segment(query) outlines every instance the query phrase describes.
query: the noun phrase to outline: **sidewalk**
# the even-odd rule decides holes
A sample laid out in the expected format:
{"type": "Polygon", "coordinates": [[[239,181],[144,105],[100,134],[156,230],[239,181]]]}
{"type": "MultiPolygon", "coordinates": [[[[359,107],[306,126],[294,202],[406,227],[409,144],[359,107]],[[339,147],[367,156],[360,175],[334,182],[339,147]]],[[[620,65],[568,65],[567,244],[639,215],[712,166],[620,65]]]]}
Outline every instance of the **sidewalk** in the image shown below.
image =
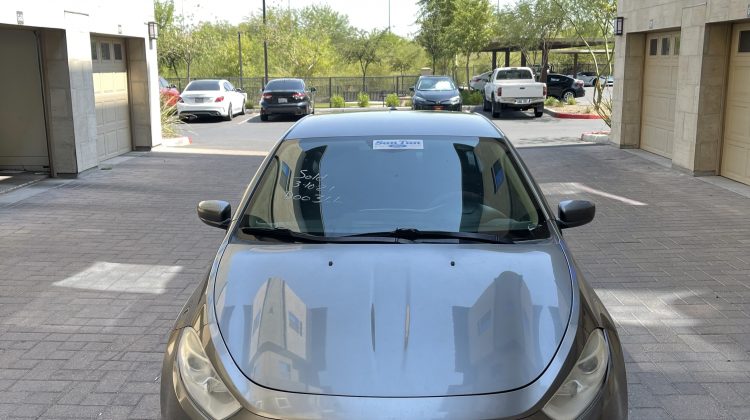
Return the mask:
{"type": "MultiPolygon", "coordinates": [[[[96,170],[20,201],[0,205],[0,418],[16,417],[69,418],[158,418],[160,369],[166,335],[184,302],[207,271],[223,233],[199,222],[194,209],[200,199],[228,199],[235,206],[262,158],[254,156],[200,155],[151,152],[136,154],[113,165],[111,170],[96,170]]],[[[631,419],[686,418],[750,418],[750,198],[664,167],[628,151],[601,145],[519,149],[553,207],[560,199],[585,198],[597,203],[597,217],[592,224],[564,232],[579,264],[617,322],[625,348],[629,382],[631,419]]]]}

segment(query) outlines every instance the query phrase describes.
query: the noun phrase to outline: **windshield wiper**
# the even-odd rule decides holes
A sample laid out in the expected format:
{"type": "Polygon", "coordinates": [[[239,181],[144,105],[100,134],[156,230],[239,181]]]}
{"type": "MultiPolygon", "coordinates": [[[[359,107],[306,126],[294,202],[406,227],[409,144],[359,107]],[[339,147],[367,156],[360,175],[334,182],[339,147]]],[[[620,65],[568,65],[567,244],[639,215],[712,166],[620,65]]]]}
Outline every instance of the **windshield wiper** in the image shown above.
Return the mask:
{"type": "Polygon", "coordinates": [[[464,232],[436,231],[425,231],[412,228],[399,228],[392,231],[376,232],[371,232],[347,236],[352,238],[361,237],[391,237],[413,241],[428,239],[454,239],[478,242],[500,244],[512,244],[513,242],[507,235],[501,235],[484,233],[464,232]]]}
{"type": "Polygon", "coordinates": [[[259,227],[241,227],[242,233],[259,237],[267,237],[294,242],[319,243],[394,243],[394,239],[384,238],[359,238],[347,236],[341,237],[331,237],[314,235],[306,233],[294,231],[287,228],[259,227]]]}

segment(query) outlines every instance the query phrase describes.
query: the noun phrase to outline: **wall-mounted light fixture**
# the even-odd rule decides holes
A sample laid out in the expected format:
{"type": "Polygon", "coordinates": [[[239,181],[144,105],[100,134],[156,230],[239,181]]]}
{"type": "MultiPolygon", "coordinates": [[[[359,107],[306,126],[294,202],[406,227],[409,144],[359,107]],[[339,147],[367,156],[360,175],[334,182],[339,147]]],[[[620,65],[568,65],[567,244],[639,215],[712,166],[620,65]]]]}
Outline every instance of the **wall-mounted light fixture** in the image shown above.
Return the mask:
{"type": "Polygon", "coordinates": [[[615,19],[614,30],[614,34],[617,36],[622,36],[624,32],[624,17],[618,17],[615,19]]]}
{"type": "Polygon", "coordinates": [[[122,25],[120,24],[117,25],[118,33],[118,34],[122,34],[122,25]]]}
{"type": "Polygon", "coordinates": [[[17,24],[19,25],[23,25],[24,23],[24,15],[22,11],[18,11],[16,12],[17,20],[17,24]]]}
{"type": "Polygon", "coordinates": [[[151,22],[146,23],[148,24],[148,29],[149,39],[152,40],[156,40],[158,36],[158,34],[156,22],[151,21],[151,22]]]}

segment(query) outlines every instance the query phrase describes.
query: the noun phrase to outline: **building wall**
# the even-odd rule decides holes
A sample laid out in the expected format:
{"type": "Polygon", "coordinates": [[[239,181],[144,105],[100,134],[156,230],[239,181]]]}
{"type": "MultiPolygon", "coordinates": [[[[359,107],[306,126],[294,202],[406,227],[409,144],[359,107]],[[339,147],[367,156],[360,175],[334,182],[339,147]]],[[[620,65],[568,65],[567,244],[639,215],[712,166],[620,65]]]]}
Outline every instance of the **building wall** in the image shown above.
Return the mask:
{"type": "Polygon", "coordinates": [[[91,0],[27,0],[23,2],[0,2],[0,27],[35,30],[42,35],[44,87],[48,111],[47,120],[53,174],[75,174],[98,165],[96,119],[90,43],[92,34],[127,38],[128,54],[134,58],[127,64],[130,73],[129,88],[135,101],[131,101],[132,143],[138,149],[148,149],[161,142],[160,128],[156,48],[155,42],[149,41],[147,23],[154,20],[152,0],[133,0],[115,5],[110,2],[91,0]],[[22,22],[16,13],[22,12],[22,22]]]}
{"type": "Polygon", "coordinates": [[[672,158],[673,166],[697,175],[719,174],[720,164],[723,112],[728,64],[729,42],[732,22],[750,19],[750,5],[747,0],[620,0],[618,4],[618,16],[624,17],[624,35],[618,38],[615,49],[615,74],[617,81],[613,92],[612,141],[620,147],[629,148],[639,147],[642,105],[643,71],[645,52],[645,33],[679,29],[681,36],[677,100],[672,158]]]}

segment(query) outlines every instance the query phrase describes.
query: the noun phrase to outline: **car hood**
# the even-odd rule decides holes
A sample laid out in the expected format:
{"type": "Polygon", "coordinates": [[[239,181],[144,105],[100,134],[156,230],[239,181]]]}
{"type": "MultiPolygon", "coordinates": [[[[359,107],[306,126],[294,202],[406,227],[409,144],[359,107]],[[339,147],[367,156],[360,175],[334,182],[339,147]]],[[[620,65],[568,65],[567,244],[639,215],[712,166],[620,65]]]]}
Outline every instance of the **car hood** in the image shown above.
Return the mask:
{"type": "Polygon", "coordinates": [[[569,267],[559,245],[551,242],[531,245],[415,244],[311,244],[271,245],[229,244],[219,264],[215,286],[215,309],[221,334],[237,366],[249,379],[262,386],[285,391],[333,395],[383,397],[449,396],[509,391],[530,384],[543,373],[557,351],[569,321],[573,297],[569,267]]]}
{"type": "Polygon", "coordinates": [[[426,100],[433,101],[447,101],[456,96],[461,96],[457,90],[449,91],[436,91],[418,90],[415,92],[415,96],[420,97],[426,100]]]}

